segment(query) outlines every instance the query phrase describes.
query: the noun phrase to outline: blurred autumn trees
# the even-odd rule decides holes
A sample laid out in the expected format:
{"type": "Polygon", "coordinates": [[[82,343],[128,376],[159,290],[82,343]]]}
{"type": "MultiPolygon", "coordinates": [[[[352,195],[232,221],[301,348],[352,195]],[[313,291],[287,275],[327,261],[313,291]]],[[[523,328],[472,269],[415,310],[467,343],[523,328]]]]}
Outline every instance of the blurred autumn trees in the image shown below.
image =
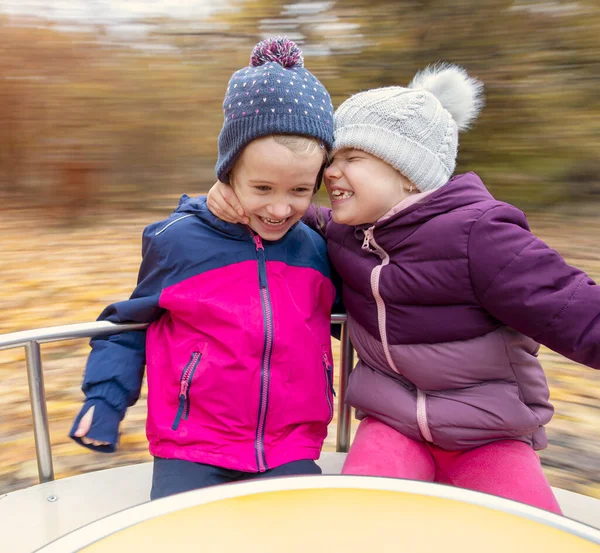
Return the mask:
{"type": "Polygon", "coordinates": [[[482,0],[349,0],[291,3],[278,0],[239,0],[227,2],[210,20],[192,21],[157,19],[133,22],[139,32],[88,24],[75,28],[37,19],[0,18],[0,194],[72,213],[100,201],[132,206],[149,196],[204,191],[213,181],[217,137],[222,121],[221,103],[228,78],[234,70],[246,64],[253,44],[268,35],[285,34],[302,44],[307,66],[328,86],[336,106],[351,93],[370,87],[408,84],[415,72],[429,63],[445,60],[461,64],[486,84],[487,104],[476,126],[462,137],[459,170],[477,170],[498,196],[528,208],[568,199],[600,198],[600,31],[600,7],[595,0],[573,2],[482,0]]]}

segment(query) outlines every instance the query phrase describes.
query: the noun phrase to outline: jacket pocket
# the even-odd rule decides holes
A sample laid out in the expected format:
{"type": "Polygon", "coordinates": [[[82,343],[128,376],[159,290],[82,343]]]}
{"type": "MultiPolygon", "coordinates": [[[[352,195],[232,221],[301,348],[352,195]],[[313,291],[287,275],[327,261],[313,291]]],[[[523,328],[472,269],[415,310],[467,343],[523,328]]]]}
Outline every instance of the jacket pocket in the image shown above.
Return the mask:
{"type": "Polygon", "coordinates": [[[204,354],[204,344],[191,353],[190,359],[184,368],[181,375],[180,380],[179,392],[178,396],[179,402],[178,409],[172,426],[172,430],[177,430],[182,418],[187,421],[190,411],[190,397],[189,395],[193,381],[194,376],[204,354]]]}
{"type": "Polygon", "coordinates": [[[333,384],[333,367],[328,355],[328,347],[324,346],[323,348],[322,357],[323,366],[325,377],[325,393],[329,409],[329,418],[327,424],[329,424],[333,418],[334,410],[333,398],[336,394],[333,384]]]}

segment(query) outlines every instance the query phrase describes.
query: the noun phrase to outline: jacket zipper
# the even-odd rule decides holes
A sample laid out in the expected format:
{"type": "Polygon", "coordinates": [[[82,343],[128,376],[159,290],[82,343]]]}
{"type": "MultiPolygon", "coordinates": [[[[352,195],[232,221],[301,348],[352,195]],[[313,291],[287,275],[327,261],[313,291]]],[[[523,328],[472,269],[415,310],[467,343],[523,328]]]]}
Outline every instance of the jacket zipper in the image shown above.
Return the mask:
{"type": "MultiPolygon", "coordinates": [[[[389,264],[390,258],[386,251],[378,245],[374,237],[374,227],[370,227],[365,233],[362,249],[376,254],[382,260],[381,264],[377,265],[373,270],[371,274],[371,288],[377,306],[378,320],[378,325],[382,344],[387,362],[393,371],[400,374],[391,356],[387,339],[386,324],[386,317],[385,304],[379,292],[379,287],[380,275],[383,267],[389,264]]],[[[417,388],[417,412],[416,416],[418,426],[424,439],[429,442],[433,441],[427,418],[426,401],[427,397],[425,392],[417,388]]]]}
{"type": "Polygon", "coordinates": [[[268,402],[270,379],[270,367],[273,342],[273,324],[272,309],[267,280],[265,251],[260,236],[251,231],[255,245],[258,259],[259,282],[264,325],[265,332],[262,359],[261,363],[260,396],[255,443],[256,459],[259,472],[263,472],[269,469],[265,459],[264,442],[265,429],[268,406],[268,402]]]}
{"type": "Polygon", "coordinates": [[[417,388],[417,423],[422,435],[426,441],[433,442],[433,440],[429,426],[427,416],[426,401],[427,397],[425,392],[417,388]]]}
{"type": "Polygon", "coordinates": [[[336,397],[336,393],[333,384],[332,366],[329,362],[327,355],[324,352],[323,357],[323,364],[325,372],[326,384],[326,389],[325,389],[327,401],[328,402],[330,417],[328,423],[329,424],[333,418],[333,402],[331,396],[336,397]]]}
{"type": "Polygon", "coordinates": [[[172,426],[172,430],[177,430],[182,417],[185,420],[189,419],[190,405],[189,391],[191,388],[192,379],[202,357],[201,352],[193,352],[190,360],[184,369],[180,380],[179,405],[175,419],[172,426]]]}

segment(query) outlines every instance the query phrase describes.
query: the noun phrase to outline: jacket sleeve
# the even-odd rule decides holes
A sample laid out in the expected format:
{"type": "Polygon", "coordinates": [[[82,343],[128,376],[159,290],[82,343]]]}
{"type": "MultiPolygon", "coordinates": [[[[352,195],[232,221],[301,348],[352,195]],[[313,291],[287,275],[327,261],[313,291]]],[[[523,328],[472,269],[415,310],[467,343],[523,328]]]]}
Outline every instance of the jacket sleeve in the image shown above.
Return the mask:
{"type": "MultiPolygon", "coordinates": [[[[343,287],[341,277],[330,262],[331,270],[331,279],[336,291],[336,295],[332,309],[332,314],[347,314],[347,313],[343,299],[343,287]]],[[[337,324],[330,324],[330,330],[331,336],[339,340],[341,339],[341,325],[337,324]]]]}
{"type": "Polygon", "coordinates": [[[567,264],[559,254],[531,233],[524,214],[512,206],[504,204],[488,210],[472,226],[468,244],[470,273],[475,294],[480,303],[494,318],[568,358],[596,369],[600,369],[600,287],[582,271],[567,264]]]}
{"type": "MultiPolygon", "coordinates": [[[[326,232],[328,224],[332,221],[331,208],[317,206],[311,203],[302,220],[306,225],[316,232],[327,242],[326,232]]],[[[336,290],[336,297],[332,309],[332,313],[337,314],[345,314],[346,310],[343,302],[342,291],[343,287],[341,277],[330,261],[331,274],[331,278],[336,290]]],[[[341,336],[341,326],[338,324],[331,324],[331,335],[335,338],[339,340],[341,336]]]]}
{"type": "Polygon", "coordinates": [[[330,208],[316,206],[315,204],[311,203],[302,220],[305,224],[320,235],[324,239],[326,239],[326,231],[328,224],[332,221],[331,210],[330,208]]]}
{"type": "MultiPolygon", "coordinates": [[[[139,398],[145,365],[146,331],[140,330],[98,337],[91,340],[92,349],[87,362],[82,388],[87,400],[100,399],[107,403],[120,414],[124,415],[126,408],[134,404],[139,398]]],[[[150,323],[159,318],[163,311],[159,306],[159,299],[164,283],[166,268],[152,226],[144,230],[142,245],[142,261],[139,272],[137,285],[129,300],[114,303],[103,310],[98,319],[118,323],[134,322],[139,323],[150,323]]]]}

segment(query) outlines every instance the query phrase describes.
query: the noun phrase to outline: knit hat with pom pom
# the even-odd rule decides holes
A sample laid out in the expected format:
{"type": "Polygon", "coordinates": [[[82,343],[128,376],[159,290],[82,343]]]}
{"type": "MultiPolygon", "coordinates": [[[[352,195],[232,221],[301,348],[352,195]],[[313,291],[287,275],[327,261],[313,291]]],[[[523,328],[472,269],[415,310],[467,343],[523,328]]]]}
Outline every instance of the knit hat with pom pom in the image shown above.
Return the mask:
{"type": "Polygon", "coordinates": [[[330,149],[333,143],[333,107],[329,93],[316,77],[304,68],[304,61],[301,52],[295,43],[282,36],[261,41],[253,49],[248,66],[237,71],[231,77],[223,104],[224,122],[218,141],[219,150],[216,171],[219,180],[229,184],[229,173],[245,146],[255,139],[269,135],[279,134],[307,136],[322,141],[326,148],[330,149]]]}
{"type": "Polygon", "coordinates": [[[483,83],[468,76],[465,70],[458,66],[449,64],[439,64],[428,68],[418,73],[408,87],[390,87],[368,90],[352,96],[340,105],[334,116],[335,150],[346,148],[356,148],[376,156],[395,168],[411,181],[422,192],[436,190],[448,182],[454,171],[458,149],[458,132],[467,129],[476,118],[483,105],[483,83]]]}

